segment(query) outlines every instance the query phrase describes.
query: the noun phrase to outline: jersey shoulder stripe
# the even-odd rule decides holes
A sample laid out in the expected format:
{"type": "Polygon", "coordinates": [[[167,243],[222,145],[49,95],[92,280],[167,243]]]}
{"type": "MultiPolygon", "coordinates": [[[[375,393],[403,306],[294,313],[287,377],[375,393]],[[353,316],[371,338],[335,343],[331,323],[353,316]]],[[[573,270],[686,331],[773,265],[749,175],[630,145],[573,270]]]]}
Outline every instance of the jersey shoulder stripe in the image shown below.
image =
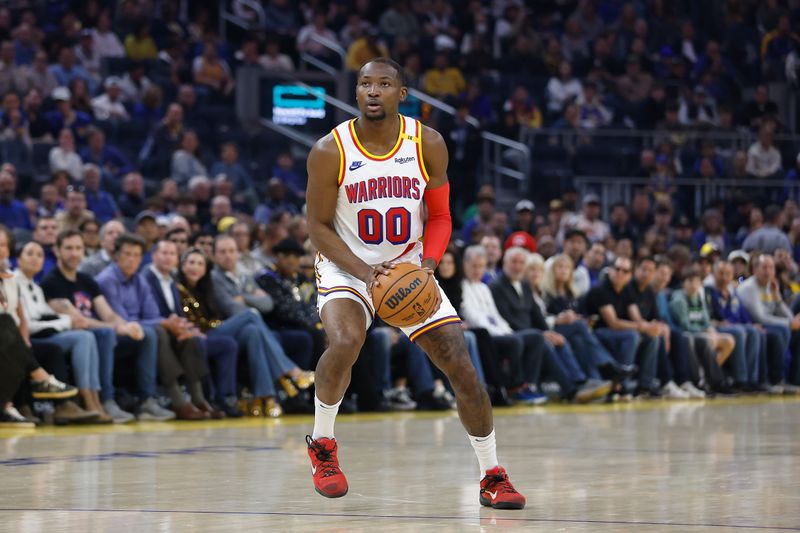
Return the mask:
{"type": "Polygon", "coordinates": [[[333,128],[332,132],[334,139],[336,143],[339,154],[339,169],[337,182],[340,187],[345,177],[346,161],[345,152],[338,130],[333,128]]]}
{"type": "Polygon", "coordinates": [[[416,135],[415,139],[417,156],[418,163],[423,177],[426,182],[430,182],[430,177],[425,166],[423,157],[422,142],[422,125],[419,120],[415,120],[416,126],[416,135]]]}

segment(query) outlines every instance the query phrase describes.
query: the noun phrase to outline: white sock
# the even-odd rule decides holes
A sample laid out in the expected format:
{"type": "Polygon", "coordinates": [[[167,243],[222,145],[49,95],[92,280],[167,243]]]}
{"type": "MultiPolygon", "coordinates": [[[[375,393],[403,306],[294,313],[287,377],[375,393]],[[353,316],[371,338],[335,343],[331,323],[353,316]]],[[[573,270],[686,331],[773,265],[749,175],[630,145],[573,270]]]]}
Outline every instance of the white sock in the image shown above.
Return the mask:
{"type": "Polygon", "coordinates": [[[486,471],[498,466],[496,450],[496,443],[494,428],[489,435],[484,437],[478,437],[467,435],[473,447],[479,462],[481,472],[480,476],[481,480],[485,475],[486,471]]]}
{"type": "Polygon", "coordinates": [[[312,439],[325,438],[334,438],[334,429],[335,419],[340,405],[342,401],[341,398],[335,405],[328,405],[320,401],[315,393],[314,401],[315,409],[315,421],[312,435],[312,439]]]}

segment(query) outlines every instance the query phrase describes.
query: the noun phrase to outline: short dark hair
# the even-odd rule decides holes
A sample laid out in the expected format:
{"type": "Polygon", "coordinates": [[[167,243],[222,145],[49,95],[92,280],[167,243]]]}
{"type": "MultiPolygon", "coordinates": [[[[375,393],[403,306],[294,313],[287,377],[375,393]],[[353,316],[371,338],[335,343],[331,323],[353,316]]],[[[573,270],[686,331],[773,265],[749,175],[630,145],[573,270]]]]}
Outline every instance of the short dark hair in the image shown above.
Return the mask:
{"type": "Polygon", "coordinates": [[[691,266],[684,271],[682,281],[685,281],[690,279],[697,278],[702,280],[703,276],[699,268],[695,267],[696,266],[691,266]]]}
{"type": "Polygon", "coordinates": [[[182,227],[176,227],[167,231],[164,237],[165,240],[169,240],[171,237],[180,233],[185,233],[187,236],[191,233],[186,228],[182,227]]]}
{"type": "Polygon", "coordinates": [[[767,207],[764,212],[764,218],[765,222],[770,223],[775,223],[781,215],[782,211],[781,207],[777,205],[772,204],[767,207]]]}
{"type": "Polygon", "coordinates": [[[137,235],[129,233],[124,233],[118,236],[114,244],[114,249],[113,253],[116,254],[120,252],[125,245],[136,246],[140,247],[143,256],[146,252],[146,244],[144,239],[137,235]]]}
{"type": "Polygon", "coordinates": [[[198,239],[204,237],[214,237],[214,234],[205,230],[201,230],[191,235],[189,240],[191,246],[195,246],[198,239]]]}
{"type": "MultiPolygon", "coordinates": [[[[396,72],[396,76],[401,86],[406,86],[406,79],[405,72],[402,66],[395,61],[389,58],[382,57],[378,57],[369,61],[365,65],[361,67],[361,70],[367,65],[371,63],[375,63],[387,65],[393,68],[396,72]]],[[[361,71],[358,72],[360,76],[361,71]]]]}
{"type": "Polygon", "coordinates": [[[649,255],[645,255],[638,258],[637,258],[636,262],[636,266],[637,268],[646,262],[651,262],[655,264],[657,267],[657,263],[654,257],[649,255]]]}
{"type": "Polygon", "coordinates": [[[86,226],[93,224],[100,228],[100,224],[98,220],[94,218],[90,218],[90,219],[85,220],[80,224],[79,229],[81,232],[85,231],[86,226]]]}
{"type": "MultiPolygon", "coordinates": [[[[77,236],[83,240],[81,232],[77,229],[72,228],[66,229],[58,233],[56,241],[56,247],[60,248],[65,240],[72,237],[77,236]]],[[[42,218],[39,219],[41,222],[42,218]]]]}

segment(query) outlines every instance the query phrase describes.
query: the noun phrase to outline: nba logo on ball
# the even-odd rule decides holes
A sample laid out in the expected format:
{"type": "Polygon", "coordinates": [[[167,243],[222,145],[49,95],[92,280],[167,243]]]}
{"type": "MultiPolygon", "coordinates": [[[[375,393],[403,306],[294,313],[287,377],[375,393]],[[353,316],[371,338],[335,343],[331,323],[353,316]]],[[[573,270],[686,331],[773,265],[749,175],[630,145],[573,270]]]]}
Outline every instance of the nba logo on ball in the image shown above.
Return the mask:
{"type": "Polygon", "coordinates": [[[435,300],[435,291],[440,290],[430,275],[419,267],[410,263],[398,263],[387,276],[379,276],[380,284],[373,289],[373,302],[378,316],[390,325],[398,327],[409,327],[424,322],[432,313],[435,300]]]}

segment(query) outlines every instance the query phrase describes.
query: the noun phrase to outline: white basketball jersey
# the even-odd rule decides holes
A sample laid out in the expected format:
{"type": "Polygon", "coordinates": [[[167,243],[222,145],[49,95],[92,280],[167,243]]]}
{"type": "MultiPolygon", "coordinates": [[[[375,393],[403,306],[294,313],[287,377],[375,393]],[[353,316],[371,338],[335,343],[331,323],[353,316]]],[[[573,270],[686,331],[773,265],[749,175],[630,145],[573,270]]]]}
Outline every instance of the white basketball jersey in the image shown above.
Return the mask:
{"type": "Polygon", "coordinates": [[[423,238],[423,195],[429,177],[424,167],[422,151],[420,122],[400,115],[400,131],[395,145],[387,154],[379,156],[369,153],[359,141],[355,131],[355,119],[339,124],[332,132],[340,152],[339,186],[334,229],[356,255],[371,265],[393,260],[412,250],[423,238]]]}

